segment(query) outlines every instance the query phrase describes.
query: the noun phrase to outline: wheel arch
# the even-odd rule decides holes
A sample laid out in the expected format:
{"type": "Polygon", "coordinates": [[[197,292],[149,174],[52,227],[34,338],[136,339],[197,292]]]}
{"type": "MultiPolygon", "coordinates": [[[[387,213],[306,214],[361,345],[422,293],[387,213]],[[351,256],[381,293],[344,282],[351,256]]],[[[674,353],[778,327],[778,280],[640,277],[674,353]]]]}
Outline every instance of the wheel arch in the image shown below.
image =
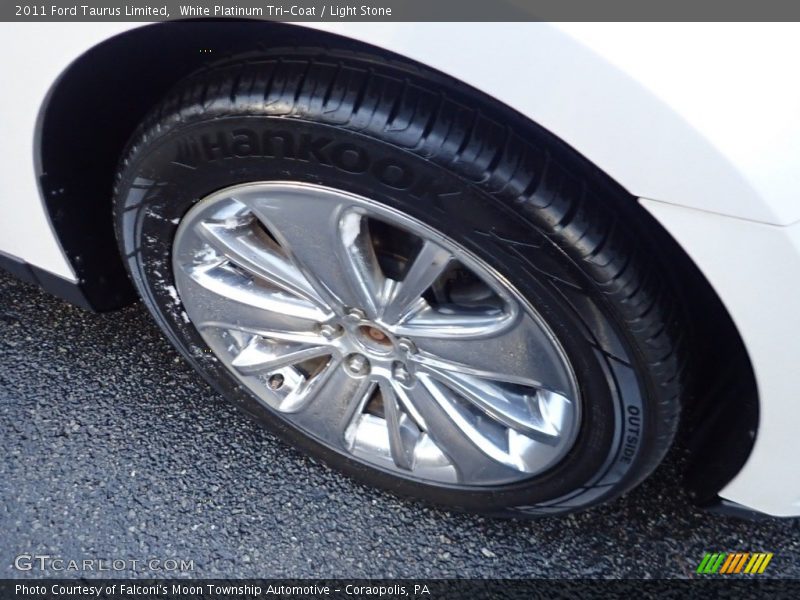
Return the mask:
{"type": "MultiPolygon", "coordinates": [[[[136,299],[120,258],[114,237],[110,203],[117,164],[127,142],[141,120],[178,80],[209,63],[261,46],[320,45],[349,50],[379,52],[401,61],[412,62],[360,41],[314,29],[269,22],[210,21],[158,23],[124,32],[96,45],[75,60],[54,84],[40,111],[35,139],[35,165],[45,207],[56,235],[88,301],[96,311],[114,310],[136,299]]],[[[622,209],[644,227],[651,229],[682,306],[693,329],[690,333],[698,348],[694,389],[690,391],[695,407],[684,428],[698,457],[697,495],[706,503],[738,472],[752,449],[751,422],[717,425],[717,392],[733,363],[741,380],[737,385],[748,392],[735,395],[743,414],[758,417],[758,402],[754,375],[742,339],[715,291],[680,246],[629,194],[630,202],[622,209]],[[710,441],[723,436],[734,436],[739,453],[724,453],[709,461],[710,441]],[[707,351],[711,339],[726,339],[725,353],[707,351]],[[714,466],[713,486],[708,484],[707,469],[710,461],[714,466]],[[686,278],[703,293],[692,294],[687,291],[686,278]]]]}
{"type": "Polygon", "coordinates": [[[71,63],[51,87],[39,111],[34,138],[34,165],[42,199],[54,232],[77,279],[86,304],[100,312],[119,308],[134,301],[136,297],[119,257],[113,231],[111,208],[114,175],[125,146],[141,120],[177,81],[207,64],[235,52],[253,48],[267,39],[272,43],[330,43],[332,36],[309,29],[268,22],[207,21],[158,23],[125,31],[90,48],[71,63]]]}

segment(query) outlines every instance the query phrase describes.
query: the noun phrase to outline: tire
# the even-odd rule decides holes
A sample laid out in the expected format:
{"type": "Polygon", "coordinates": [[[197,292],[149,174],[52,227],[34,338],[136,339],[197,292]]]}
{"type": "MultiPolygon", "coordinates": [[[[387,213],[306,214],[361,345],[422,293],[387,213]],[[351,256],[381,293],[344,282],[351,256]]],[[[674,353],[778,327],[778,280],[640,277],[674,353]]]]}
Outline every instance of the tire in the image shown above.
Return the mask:
{"type": "Polygon", "coordinates": [[[669,447],[678,423],[684,351],[680,348],[680,313],[645,232],[640,232],[635,201],[580,156],[543,130],[473,90],[434,72],[373,56],[311,48],[291,48],[234,58],[186,78],[145,120],[130,143],[117,175],[115,221],[121,252],[138,291],[161,328],[192,365],[229,400],[299,448],[365,483],[455,509],[504,516],[546,515],[574,511],[614,498],[639,483],[658,465],[669,447]],[[574,409],[579,412],[574,438],[555,463],[527,478],[474,485],[465,480],[433,482],[390,470],[332,447],[268,406],[228,367],[191,320],[188,299],[177,292],[173,253],[177,232],[199,202],[236,185],[287,182],[364,198],[450,241],[498,276],[542,320],[576,385],[574,409]]]}

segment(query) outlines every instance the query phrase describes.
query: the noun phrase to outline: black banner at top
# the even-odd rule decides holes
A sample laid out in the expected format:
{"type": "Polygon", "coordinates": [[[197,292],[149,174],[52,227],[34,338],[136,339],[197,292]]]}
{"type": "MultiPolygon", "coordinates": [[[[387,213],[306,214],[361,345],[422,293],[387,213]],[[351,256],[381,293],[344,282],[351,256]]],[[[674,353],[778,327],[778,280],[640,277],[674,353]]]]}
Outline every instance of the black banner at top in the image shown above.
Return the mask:
{"type": "Polygon", "coordinates": [[[235,18],[295,22],[331,22],[340,21],[391,22],[570,21],[775,21],[800,20],[800,3],[792,0],[671,0],[667,1],[643,0],[352,0],[333,0],[116,0],[6,0],[0,4],[0,20],[16,22],[86,22],[119,21],[142,22],[203,18],[210,19],[235,18]]]}

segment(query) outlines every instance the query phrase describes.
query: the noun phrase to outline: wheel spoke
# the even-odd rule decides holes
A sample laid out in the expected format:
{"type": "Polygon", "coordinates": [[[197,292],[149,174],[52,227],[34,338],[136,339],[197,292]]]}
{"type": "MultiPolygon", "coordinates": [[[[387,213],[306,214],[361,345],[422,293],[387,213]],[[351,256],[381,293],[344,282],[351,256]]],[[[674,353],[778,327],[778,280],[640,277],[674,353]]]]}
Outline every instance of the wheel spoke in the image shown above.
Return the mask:
{"type": "Polygon", "coordinates": [[[518,472],[514,467],[503,462],[504,456],[489,445],[453,410],[445,388],[426,376],[422,374],[417,382],[411,389],[395,385],[395,392],[402,397],[402,402],[412,404],[421,414],[426,424],[426,433],[448,458],[456,469],[459,482],[486,484],[518,477],[518,472]]]}
{"type": "Polygon", "coordinates": [[[223,224],[202,222],[197,225],[197,232],[210,244],[232,262],[252,274],[288,292],[299,296],[320,307],[326,307],[324,302],[296,266],[281,253],[279,247],[263,233],[259,232],[253,223],[231,228],[223,224]]]}
{"type": "Polygon", "coordinates": [[[505,426],[516,430],[539,442],[550,445],[558,444],[564,426],[572,415],[571,402],[563,396],[549,391],[516,385],[502,384],[464,373],[441,369],[431,369],[434,378],[471,403],[483,412],[505,426]]]}
{"type": "Polygon", "coordinates": [[[415,306],[420,301],[421,297],[436,280],[446,269],[452,258],[451,253],[433,242],[425,241],[422,247],[409,268],[404,278],[396,288],[392,296],[388,301],[382,312],[382,320],[387,323],[396,323],[401,321],[415,306]]]}
{"type": "Polygon", "coordinates": [[[348,375],[340,358],[334,357],[321,373],[312,378],[304,391],[302,402],[296,403],[295,411],[285,416],[296,425],[312,433],[322,440],[340,449],[347,447],[345,434],[371,390],[372,383],[367,378],[354,378],[348,375]]]}
{"type": "Polygon", "coordinates": [[[226,329],[234,329],[285,340],[310,343],[319,343],[323,340],[315,331],[315,323],[329,319],[329,315],[304,300],[258,284],[223,266],[202,266],[196,267],[188,266],[175,270],[176,283],[183,297],[190,298],[190,302],[183,301],[189,316],[199,331],[211,327],[226,329]]]}
{"type": "Polygon", "coordinates": [[[414,450],[420,438],[420,431],[407,415],[400,410],[393,385],[386,381],[382,381],[380,386],[385,416],[389,437],[389,442],[392,458],[397,466],[403,469],[412,470],[414,463],[414,450]]]}
{"type": "Polygon", "coordinates": [[[327,198],[308,194],[301,188],[253,199],[252,207],[257,216],[265,223],[317,292],[329,303],[344,307],[360,307],[371,318],[376,318],[385,282],[377,260],[367,226],[367,220],[339,197],[327,198]]]}
{"type": "Polygon", "coordinates": [[[520,385],[538,389],[546,389],[568,397],[569,383],[569,374],[563,366],[562,358],[545,332],[530,316],[522,314],[515,323],[498,332],[485,336],[467,337],[443,335],[437,338],[413,338],[420,351],[409,358],[421,369],[437,375],[442,374],[462,373],[486,380],[520,385]]]}
{"type": "Polygon", "coordinates": [[[472,308],[444,305],[440,305],[435,308],[431,307],[424,299],[420,298],[407,311],[402,321],[392,326],[393,331],[397,336],[455,340],[483,337],[488,337],[513,325],[517,316],[515,312],[505,312],[499,309],[472,308]]]}
{"type": "Polygon", "coordinates": [[[245,347],[241,349],[232,361],[232,366],[245,375],[250,375],[274,371],[283,367],[295,365],[301,362],[331,354],[331,347],[292,342],[279,342],[255,336],[245,347]]]}

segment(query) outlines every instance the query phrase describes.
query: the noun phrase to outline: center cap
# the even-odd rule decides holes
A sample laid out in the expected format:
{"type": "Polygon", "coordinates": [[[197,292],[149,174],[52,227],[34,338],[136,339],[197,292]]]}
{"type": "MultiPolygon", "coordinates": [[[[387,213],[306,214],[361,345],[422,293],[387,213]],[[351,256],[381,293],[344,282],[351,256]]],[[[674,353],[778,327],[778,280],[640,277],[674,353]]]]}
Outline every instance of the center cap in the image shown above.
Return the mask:
{"type": "Polygon", "coordinates": [[[367,349],[380,354],[387,354],[392,352],[394,348],[394,344],[391,336],[384,330],[374,325],[369,324],[358,327],[356,331],[356,337],[360,344],[367,349]]]}
{"type": "Polygon", "coordinates": [[[388,336],[381,330],[375,327],[369,326],[365,328],[368,336],[375,341],[382,344],[386,343],[390,343],[388,336]]]}

